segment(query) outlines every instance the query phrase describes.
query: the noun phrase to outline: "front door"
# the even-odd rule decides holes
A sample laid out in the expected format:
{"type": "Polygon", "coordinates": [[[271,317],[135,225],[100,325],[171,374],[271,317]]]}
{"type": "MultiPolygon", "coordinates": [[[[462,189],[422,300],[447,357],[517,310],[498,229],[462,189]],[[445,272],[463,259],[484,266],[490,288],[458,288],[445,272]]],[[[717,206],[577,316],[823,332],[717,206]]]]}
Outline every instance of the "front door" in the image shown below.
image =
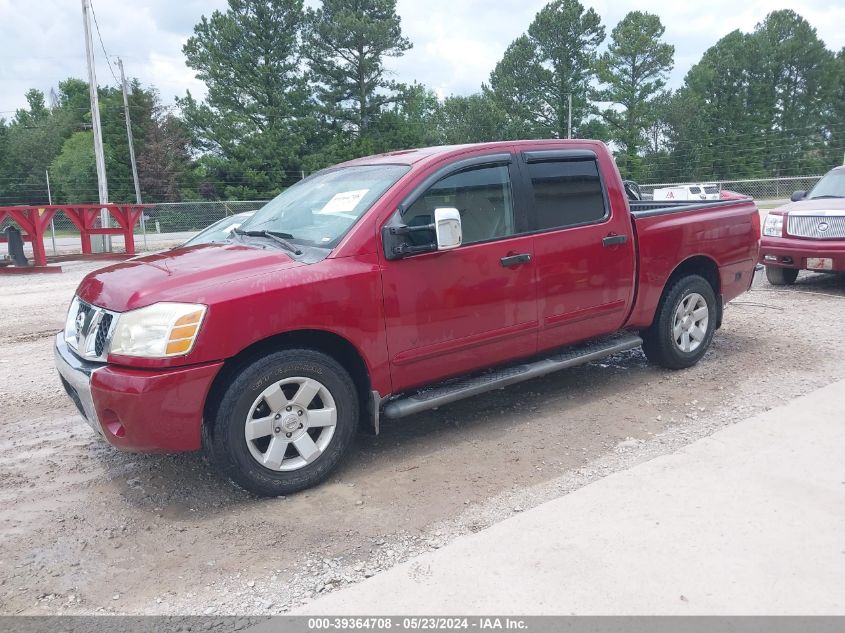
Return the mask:
{"type": "MultiPolygon", "coordinates": [[[[418,254],[384,262],[383,283],[388,349],[395,392],[533,354],[536,350],[537,312],[532,237],[519,235],[525,228],[524,210],[516,207],[512,184],[512,163],[498,155],[496,162],[484,165],[483,158],[474,161],[471,167],[456,166],[453,174],[448,168],[437,181],[408,205],[403,213],[392,220],[408,226],[423,226],[432,223],[435,208],[458,208],[462,219],[463,245],[453,250],[418,254]]],[[[433,241],[432,235],[422,241],[433,241]]]]}

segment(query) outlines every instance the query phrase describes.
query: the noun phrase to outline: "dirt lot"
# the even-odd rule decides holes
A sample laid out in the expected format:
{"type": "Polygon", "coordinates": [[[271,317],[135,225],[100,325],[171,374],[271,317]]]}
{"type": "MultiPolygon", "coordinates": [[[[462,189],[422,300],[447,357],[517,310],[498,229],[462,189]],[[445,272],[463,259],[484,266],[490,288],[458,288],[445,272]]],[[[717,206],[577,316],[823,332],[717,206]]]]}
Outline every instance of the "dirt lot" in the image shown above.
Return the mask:
{"type": "Polygon", "coordinates": [[[639,350],[383,426],[380,437],[361,436],[350,457],[326,485],[286,499],[256,500],[218,479],[199,455],[145,456],[118,453],[96,438],[61,390],[53,366],[51,345],[77,283],[92,264],[65,264],[65,274],[0,279],[0,508],[0,614],[116,613],[249,614],[285,612],[323,592],[337,590],[423,550],[439,547],[459,534],[470,532],[617,470],[684,445],[715,430],[845,376],[845,278],[806,274],[791,290],[772,289],[759,275],[754,290],[731,306],[712,349],[698,367],[679,373],[649,367],[639,350]]]}

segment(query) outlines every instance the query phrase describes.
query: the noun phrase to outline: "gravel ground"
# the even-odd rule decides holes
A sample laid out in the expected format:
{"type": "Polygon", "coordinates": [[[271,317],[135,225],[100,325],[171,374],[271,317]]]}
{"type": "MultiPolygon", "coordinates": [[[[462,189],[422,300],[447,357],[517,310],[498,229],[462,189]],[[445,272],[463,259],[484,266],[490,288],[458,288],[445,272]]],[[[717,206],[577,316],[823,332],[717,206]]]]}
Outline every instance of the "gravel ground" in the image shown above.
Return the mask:
{"type": "Polygon", "coordinates": [[[63,274],[0,278],[4,309],[0,315],[0,404],[0,614],[211,614],[258,615],[284,613],[322,593],[337,590],[408,558],[621,469],[681,447],[720,428],[845,377],[845,277],[804,274],[793,289],[773,289],[759,274],[753,291],[731,305],[710,352],[696,368],[676,373],[649,366],[638,350],[385,425],[379,437],[360,436],[350,457],[325,485],[288,498],[257,500],[218,479],[200,455],[153,456],[118,453],[96,438],[61,390],[53,366],[51,344],[78,281],[94,264],[66,262],[63,274]]]}

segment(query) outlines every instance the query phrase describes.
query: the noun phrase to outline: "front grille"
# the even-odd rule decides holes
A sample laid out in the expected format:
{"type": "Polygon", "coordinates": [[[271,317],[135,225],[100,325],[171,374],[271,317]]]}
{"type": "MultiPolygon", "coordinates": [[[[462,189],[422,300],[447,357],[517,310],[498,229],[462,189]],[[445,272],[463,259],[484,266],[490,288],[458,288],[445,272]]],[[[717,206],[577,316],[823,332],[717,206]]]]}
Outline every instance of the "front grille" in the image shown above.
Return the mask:
{"type": "Polygon", "coordinates": [[[87,303],[77,298],[74,303],[77,307],[70,324],[66,339],[69,347],[79,356],[87,360],[104,361],[116,321],[116,314],[99,307],[87,303]]]}
{"type": "Polygon", "coordinates": [[[106,343],[108,339],[108,335],[111,327],[113,317],[111,313],[106,312],[101,319],[97,330],[94,349],[97,356],[101,356],[105,350],[106,343]]]}
{"type": "Polygon", "coordinates": [[[838,239],[845,238],[845,216],[825,216],[821,215],[815,216],[788,215],[788,223],[787,230],[788,234],[797,237],[803,237],[817,239],[838,239]]]}
{"type": "Polygon", "coordinates": [[[79,305],[77,314],[84,314],[87,322],[88,318],[93,309],[94,308],[90,305],[79,300],[79,305]]]}

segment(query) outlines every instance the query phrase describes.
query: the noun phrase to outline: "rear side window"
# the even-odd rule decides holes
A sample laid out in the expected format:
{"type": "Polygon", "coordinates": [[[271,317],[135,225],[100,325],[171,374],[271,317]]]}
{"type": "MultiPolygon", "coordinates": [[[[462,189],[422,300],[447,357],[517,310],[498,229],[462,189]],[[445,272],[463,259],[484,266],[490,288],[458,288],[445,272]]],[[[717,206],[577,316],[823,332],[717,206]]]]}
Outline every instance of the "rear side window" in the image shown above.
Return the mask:
{"type": "Polygon", "coordinates": [[[690,187],[689,188],[689,192],[692,194],[699,194],[702,192],[701,191],[700,187],[694,186],[690,187]]]}
{"type": "Polygon", "coordinates": [[[535,225],[537,230],[560,228],[598,222],[604,219],[607,215],[602,187],[597,164],[594,160],[576,160],[527,163],[527,167],[533,190],[535,225]]]}

